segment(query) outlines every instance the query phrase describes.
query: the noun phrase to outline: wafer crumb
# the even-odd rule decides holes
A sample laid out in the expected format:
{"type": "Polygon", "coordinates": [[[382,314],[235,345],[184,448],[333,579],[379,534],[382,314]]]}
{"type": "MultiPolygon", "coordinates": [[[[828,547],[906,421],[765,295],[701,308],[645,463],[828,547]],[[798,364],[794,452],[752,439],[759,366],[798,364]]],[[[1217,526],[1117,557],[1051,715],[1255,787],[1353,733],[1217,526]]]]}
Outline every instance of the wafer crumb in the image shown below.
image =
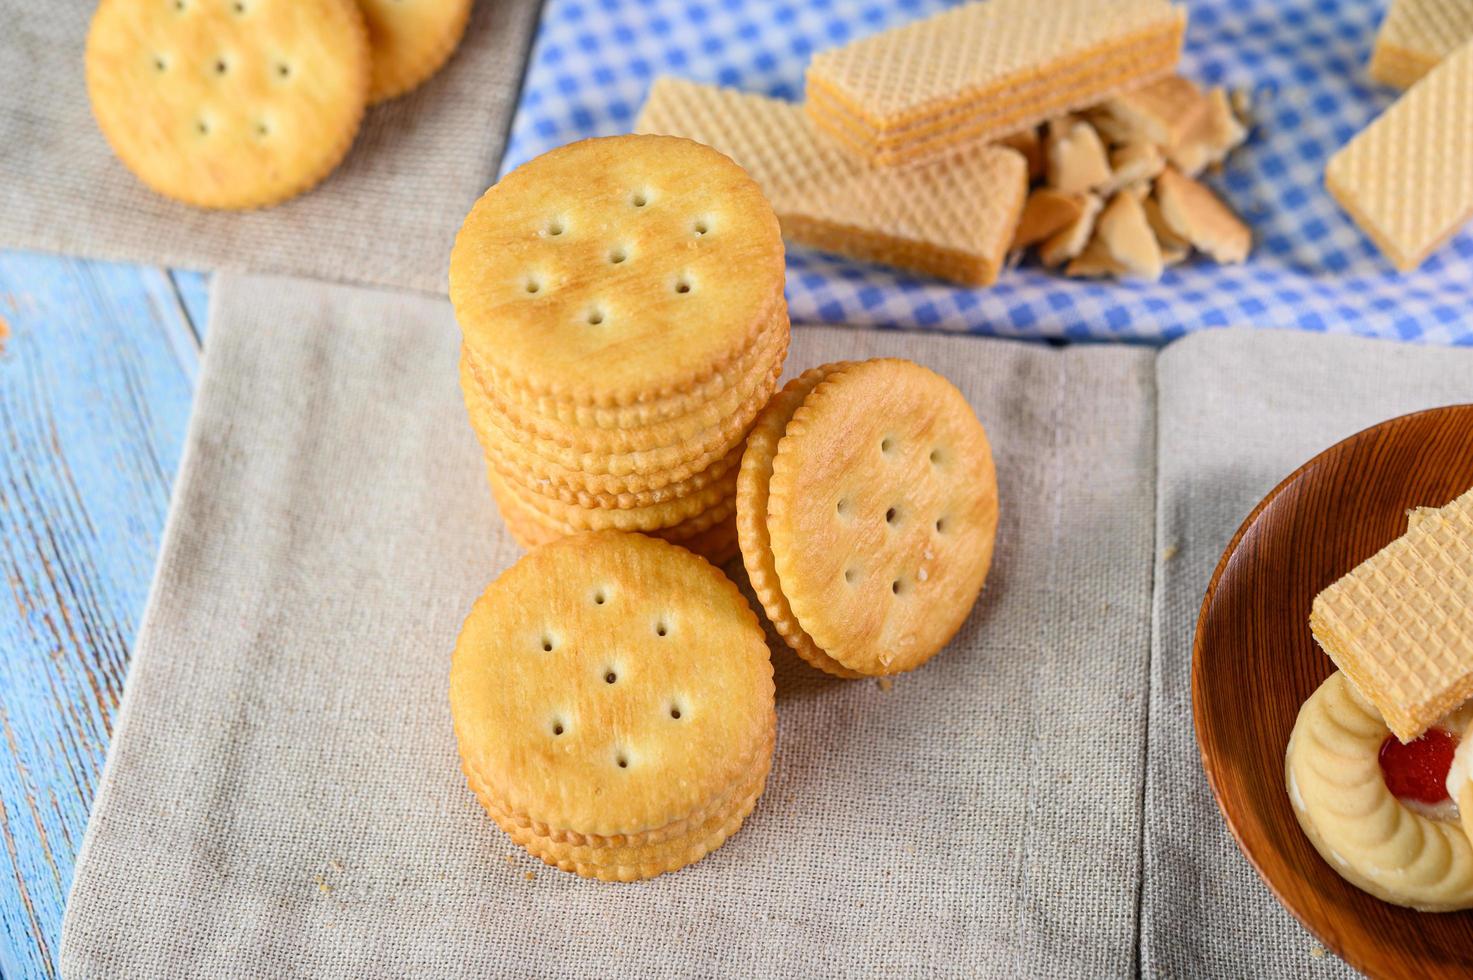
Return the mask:
{"type": "Polygon", "coordinates": [[[325,894],[330,894],[333,890],[333,886],[328,883],[324,875],[318,874],[313,879],[317,886],[320,893],[325,894]]]}
{"type": "Polygon", "coordinates": [[[1175,544],[1170,544],[1162,552],[1162,561],[1170,561],[1177,557],[1179,553],[1179,547],[1175,544]]]}
{"type": "Polygon", "coordinates": [[[888,677],[882,677],[877,679],[877,685],[880,691],[887,692],[893,689],[893,680],[888,677]]]}
{"type": "Polygon", "coordinates": [[[503,858],[509,866],[515,866],[517,862],[517,858],[515,854],[508,854],[503,858]]]}
{"type": "Polygon", "coordinates": [[[1310,948],[1310,957],[1316,959],[1322,959],[1326,956],[1327,952],[1325,948],[1318,944],[1313,944],[1310,948]]]}
{"type": "Polygon", "coordinates": [[[525,872],[523,876],[526,880],[530,882],[535,880],[536,876],[534,872],[529,870],[525,872]]]}

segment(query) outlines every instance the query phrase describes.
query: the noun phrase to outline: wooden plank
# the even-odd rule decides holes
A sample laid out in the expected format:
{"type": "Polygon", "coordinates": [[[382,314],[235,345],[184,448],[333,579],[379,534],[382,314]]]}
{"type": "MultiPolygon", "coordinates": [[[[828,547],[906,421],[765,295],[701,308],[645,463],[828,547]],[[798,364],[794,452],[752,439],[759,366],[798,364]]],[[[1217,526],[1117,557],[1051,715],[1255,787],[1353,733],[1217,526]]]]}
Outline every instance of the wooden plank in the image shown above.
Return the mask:
{"type": "Polygon", "coordinates": [[[132,641],[147,593],[198,371],[199,349],[190,307],[203,311],[204,280],[197,277],[180,288],[161,270],[0,251],[0,509],[0,874],[0,971],[6,976],[54,976],[65,894],[108,743],[132,641]]]}

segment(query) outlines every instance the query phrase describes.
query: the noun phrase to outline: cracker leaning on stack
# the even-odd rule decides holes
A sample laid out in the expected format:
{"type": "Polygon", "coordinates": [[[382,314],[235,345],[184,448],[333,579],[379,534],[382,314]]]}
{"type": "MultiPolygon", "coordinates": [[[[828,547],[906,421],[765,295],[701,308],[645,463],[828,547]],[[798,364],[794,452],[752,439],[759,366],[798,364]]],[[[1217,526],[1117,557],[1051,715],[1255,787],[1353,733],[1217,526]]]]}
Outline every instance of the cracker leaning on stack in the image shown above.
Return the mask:
{"type": "Polygon", "coordinates": [[[100,0],[89,29],[85,60],[86,83],[94,117],[115,154],[143,183],[164,196],[203,208],[248,209],[277,204],[316,185],[340,163],[356,137],[366,106],[411,90],[439,69],[454,51],[468,19],[470,0],[128,0],[100,0]]]}
{"type": "Polygon", "coordinates": [[[459,232],[451,257],[450,297],[464,336],[460,373],[468,414],[485,451],[491,488],[508,527],[528,547],[585,529],[651,532],[720,562],[736,554],[735,489],[742,445],[752,422],[774,389],[788,348],[789,326],[783,294],[784,254],[777,218],[756,183],[725,155],[689,140],[654,135],[589,139],[549,152],[511,173],[478,200],[459,232]]]}
{"type": "Polygon", "coordinates": [[[718,848],[741,825],[763,791],[776,739],[773,676],[764,633],[736,587],[712,566],[678,547],[642,535],[603,532],[567,537],[533,550],[500,576],[475,604],[459,636],[451,663],[450,703],[464,774],[486,811],[512,839],[548,864],[588,877],[629,881],[676,870],[718,848]]]}
{"type": "Polygon", "coordinates": [[[1409,514],[1409,531],[1323,591],[1314,601],[1309,623],[1317,642],[1339,668],[1302,706],[1286,751],[1285,780],[1291,803],[1306,835],[1329,864],[1352,884],[1386,901],[1432,912],[1473,907],[1473,628],[1473,494],[1472,490],[1442,508],[1420,508],[1409,514]]]}
{"type": "Polygon", "coordinates": [[[959,390],[934,372],[906,360],[879,359],[815,367],[792,381],[767,405],[754,428],[741,464],[737,500],[738,530],[749,581],[775,628],[791,648],[813,666],[841,677],[888,675],[920,667],[947,643],[970,612],[990,568],[998,517],[996,475],[987,434],[959,390]]]}

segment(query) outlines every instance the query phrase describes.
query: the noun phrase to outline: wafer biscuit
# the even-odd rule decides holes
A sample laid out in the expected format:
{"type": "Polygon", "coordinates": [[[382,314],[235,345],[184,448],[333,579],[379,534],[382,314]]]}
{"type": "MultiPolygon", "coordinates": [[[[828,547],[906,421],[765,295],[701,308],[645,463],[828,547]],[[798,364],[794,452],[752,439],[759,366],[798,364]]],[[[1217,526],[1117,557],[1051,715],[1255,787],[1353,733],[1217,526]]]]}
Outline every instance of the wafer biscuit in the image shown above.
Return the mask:
{"type": "Polygon", "coordinates": [[[767,505],[768,530],[778,579],[795,618],[819,648],[848,669],[871,675],[893,674],[919,666],[941,649],[966,619],[990,567],[997,517],[996,476],[986,433],[960,391],[936,373],[906,360],[878,359],[834,371],[808,394],[789,422],[774,458],[767,505]]]}
{"type": "Polygon", "coordinates": [[[1468,41],[1452,53],[1329,160],[1324,177],[1328,190],[1399,271],[1415,269],[1430,253],[1442,245],[1473,216],[1473,41],[1468,41]]]}
{"type": "Polygon", "coordinates": [[[366,30],[355,0],[255,0],[245,3],[144,0],[104,0],[97,6],[87,37],[85,61],[86,85],[94,116],[109,144],[124,165],[158,194],[204,208],[243,209],[269,206],[301,193],[325,178],[347,152],[360,125],[368,90],[370,61],[366,30]]]}
{"type": "Polygon", "coordinates": [[[450,296],[467,345],[502,379],[513,379],[520,388],[570,405],[625,406],[686,392],[737,362],[783,307],[784,256],[778,223],[758,185],[725,155],[695,142],[662,136],[622,136],[583,140],[546,153],[507,175],[478,200],[459,231],[451,257],[450,296]]]}
{"type": "Polygon", "coordinates": [[[1405,743],[1419,736],[1431,724],[1473,695],[1473,549],[1473,490],[1452,504],[1419,521],[1404,535],[1325,590],[1314,601],[1310,623],[1317,642],[1384,717],[1389,728],[1405,743]]]}
{"type": "Polygon", "coordinates": [[[807,74],[808,109],[815,124],[855,148],[871,164],[891,164],[916,153],[942,153],[966,140],[1001,136],[1100,100],[1169,72],[1179,58],[1185,14],[1163,0],[1124,0],[1111,6],[1108,15],[1088,0],[1070,0],[1044,5],[1022,0],[992,0],[964,6],[815,55],[807,74]]]}
{"type": "Polygon", "coordinates": [[[357,0],[367,24],[372,56],[372,68],[368,99],[371,104],[391,99],[414,89],[438,71],[455,51],[464,32],[472,6],[472,0],[357,0]]]}
{"type": "Polygon", "coordinates": [[[774,628],[788,646],[812,666],[839,677],[852,678],[863,676],[835,661],[816,645],[794,616],[778,579],[767,526],[767,504],[773,461],[788,423],[810,391],[833,372],[853,366],[852,362],[841,362],[810,369],[791,381],[774,397],[759,416],[749,436],[737,484],[737,528],[743,561],[752,588],[774,628]]]}
{"type": "Polygon", "coordinates": [[[1019,153],[1004,147],[978,146],[958,156],[920,167],[875,171],[853,162],[813,130],[801,108],[790,103],[670,78],[658,78],[635,126],[640,131],[688,136],[729,154],[750,172],[768,195],[788,237],[817,248],[980,286],[993,282],[1004,258],[1027,192],[1027,163],[1019,153]]]}
{"type": "Polygon", "coordinates": [[[1370,77],[1380,82],[1400,88],[1407,88],[1422,77],[1460,45],[1473,39],[1473,0],[1393,0],[1376,37],[1369,68],[1370,77]]]}
{"type": "Polygon", "coordinates": [[[705,815],[754,772],[770,749],[775,722],[771,665],[761,628],[740,593],[719,571],[682,549],[646,536],[603,532],[568,537],[528,553],[493,583],[475,604],[458,639],[451,665],[450,704],[464,768],[479,795],[495,802],[498,812],[526,816],[518,825],[547,827],[594,837],[635,841],[675,825],[691,829],[693,814],[705,815]]]}

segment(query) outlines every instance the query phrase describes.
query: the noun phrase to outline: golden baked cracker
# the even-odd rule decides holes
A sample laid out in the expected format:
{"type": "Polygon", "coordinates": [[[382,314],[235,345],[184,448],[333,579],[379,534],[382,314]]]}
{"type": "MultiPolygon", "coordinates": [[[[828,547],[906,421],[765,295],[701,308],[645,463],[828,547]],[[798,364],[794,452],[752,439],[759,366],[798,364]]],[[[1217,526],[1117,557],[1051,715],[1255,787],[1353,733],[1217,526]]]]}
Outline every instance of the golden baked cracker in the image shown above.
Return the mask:
{"type": "Polygon", "coordinates": [[[718,392],[688,412],[638,425],[616,428],[577,425],[536,412],[514,398],[506,398],[477,365],[468,347],[462,350],[493,414],[497,417],[500,428],[516,430],[573,450],[615,454],[652,449],[697,441],[724,427],[740,427],[743,416],[749,421],[774,390],[787,351],[790,334],[784,322],[783,329],[770,331],[771,336],[762,342],[763,354],[737,382],[718,392]]]}
{"type": "Polygon", "coordinates": [[[870,163],[888,163],[906,152],[908,144],[922,145],[930,135],[913,127],[930,122],[960,131],[953,138],[989,139],[1087,105],[1171,70],[1179,56],[1186,14],[1163,0],[1125,0],[1111,5],[1107,16],[1093,0],[1060,0],[1046,5],[1022,0],[993,0],[964,6],[815,55],[807,72],[808,107],[815,124],[837,136],[857,137],[870,163]],[[1004,115],[1007,106],[1027,105],[1027,114],[1004,115]]]}
{"type": "Polygon", "coordinates": [[[1047,127],[1046,152],[1046,184],[1063,193],[1082,193],[1101,187],[1110,181],[1112,174],[1108,153],[1095,128],[1085,121],[1069,117],[1061,117],[1050,121],[1047,127]]]}
{"type": "Polygon", "coordinates": [[[1445,59],[1331,158],[1324,173],[1327,189],[1399,271],[1412,270],[1473,218],[1473,41],[1468,41],[1445,59]]]}
{"type": "Polygon", "coordinates": [[[736,524],[744,563],[752,589],[775,629],[789,647],[812,666],[839,677],[853,678],[863,676],[835,661],[815,644],[795,618],[779,583],[767,527],[767,503],[773,460],[788,423],[809,392],[834,371],[852,367],[854,362],[840,362],[810,369],[791,381],[772,399],[759,416],[748,437],[736,489],[736,524]]]}
{"type": "Polygon", "coordinates": [[[535,477],[517,466],[515,462],[488,452],[488,460],[496,469],[501,479],[520,490],[587,509],[598,508],[630,509],[680,499],[699,492],[740,465],[743,445],[739,442],[729,453],[706,468],[684,479],[641,490],[610,493],[573,489],[548,480],[535,477]]]}
{"type": "Polygon", "coordinates": [[[1369,76],[1380,82],[1402,88],[1408,87],[1426,74],[1462,43],[1473,39],[1473,0],[1393,0],[1377,34],[1369,67],[1369,76]]]}
{"type": "Polygon", "coordinates": [[[738,466],[730,469],[722,476],[689,495],[640,507],[624,508],[584,508],[531,492],[498,478],[501,492],[515,497],[523,512],[537,516],[542,522],[570,533],[586,530],[611,530],[652,532],[681,525],[693,525],[703,520],[707,526],[733,513],[738,466]]]}
{"type": "Polygon", "coordinates": [[[1414,523],[1408,532],[1319,594],[1312,605],[1310,623],[1315,639],[1364,696],[1380,711],[1390,729],[1405,743],[1419,737],[1427,727],[1473,695],[1473,493],[1472,489],[1457,500],[1414,523]]]}
{"type": "Polygon", "coordinates": [[[156,192],[187,204],[215,209],[248,209],[275,204],[303,192],[327,176],[349,150],[364,111],[370,67],[366,29],[354,0],[101,0],[91,22],[85,54],[86,83],[94,117],[114,152],[125,166],[156,192]]]}
{"type": "Polygon", "coordinates": [[[586,139],[551,151],[514,170],[482,195],[459,230],[450,260],[450,296],[467,345],[501,377],[514,378],[523,388],[572,404],[615,406],[664,397],[694,387],[737,360],[783,306],[784,254],[778,222],[756,181],[727,157],[689,139],[638,135],[586,139]]]}
{"type": "Polygon", "coordinates": [[[587,877],[610,881],[636,881],[678,870],[699,860],[722,845],[741,825],[750,814],[762,792],[770,766],[773,740],[770,736],[766,753],[760,756],[750,775],[743,778],[729,801],[680,833],[649,843],[564,843],[537,833],[506,815],[474,773],[467,772],[468,782],[489,814],[512,840],[549,865],[587,877]]]}
{"type": "Polygon", "coordinates": [[[1086,193],[1081,195],[1083,206],[1081,212],[1072,222],[1043,241],[1039,248],[1040,259],[1047,266],[1052,267],[1079,256],[1093,237],[1097,220],[1103,208],[1103,201],[1095,194],[1086,193]]]}
{"type": "Polygon", "coordinates": [[[1003,261],[1027,191],[1027,163],[1019,153],[1006,147],[978,145],[942,162],[917,167],[875,171],[852,160],[812,127],[799,106],[769,98],[671,78],[657,79],[635,126],[639,131],[682,135],[705,142],[730,155],[748,170],[770,197],[786,236],[813,247],[867,261],[879,262],[974,285],[991,284],[1003,261]]]}
{"type": "Polygon", "coordinates": [[[464,767],[479,778],[484,792],[507,810],[541,824],[591,836],[638,835],[685,820],[729,792],[768,747],[775,720],[771,665],[762,629],[736,587],[712,566],[683,549],[644,535],[594,531],[535,548],[499,577],[476,602],[461,631],[451,663],[450,707],[464,767]]]}
{"type": "Polygon", "coordinates": [[[1160,279],[1163,269],[1161,250],[1141,202],[1134,194],[1123,191],[1112,198],[1099,217],[1095,233],[1096,239],[1126,275],[1154,282],[1160,279]]]}
{"type": "Polygon", "coordinates": [[[960,392],[941,376],[909,361],[878,358],[832,374],[810,392],[789,423],[774,460],[767,507],[768,528],[779,582],[795,617],[819,648],[851,670],[877,675],[899,673],[924,663],[954,635],[973,605],[990,566],[997,520],[997,486],[991,451],[985,430],[960,392]]]}
{"type": "MultiPolygon", "coordinates": [[[[689,521],[647,532],[693,552],[715,565],[722,565],[738,554],[738,544],[735,526],[735,502],[732,498],[689,521]]],[[[581,532],[567,525],[555,522],[523,503],[526,495],[517,493],[488,460],[488,479],[493,499],[508,529],[520,545],[527,549],[581,532]]]]}
{"type": "Polygon", "coordinates": [[[1111,255],[1109,248],[1096,236],[1076,257],[1070,260],[1064,270],[1067,276],[1079,278],[1107,278],[1122,277],[1127,273],[1127,269],[1111,255]]]}
{"type": "Polygon", "coordinates": [[[1111,174],[1110,180],[1099,188],[1100,193],[1107,196],[1129,187],[1145,184],[1149,191],[1149,182],[1154,181],[1164,168],[1166,161],[1160,149],[1153,143],[1130,143],[1116,147],[1110,151],[1109,159],[1111,174]]]}
{"type": "Polygon", "coordinates": [[[679,418],[702,410],[725,392],[760,372],[762,363],[770,363],[774,345],[780,345],[784,356],[790,339],[790,329],[786,306],[783,302],[747,349],[731,364],[715,370],[702,382],[669,395],[616,406],[585,405],[563,401],[526,389],[513,377],[496,373],[492,365],[469,351],[478,373],[506,404],[515,406],[518,411],[535,414],[565,425],[583,428],[614,429],[637,428],[679,418]]]}
{"type": "Polygon", "coordinates": [[[1171,75],[1115,96],[1090,109],[1085,116],[1114,144],[1147,143],[1168,150],[1186,141],[1208,109],[1208,102],[1198,86],[1190,80],[1178,75],[1171,75]]]}
{"type": "Polygon", "coordinates": [[[1196,176],[1209,167],[1221,164],[1231,151],[1247,140],[1248,130],[1233,108],[1228,94],[1224,88],[1214,88],[1204,96],[1205,110],[1185,139],[1171,148],[1168,155],[1172,163],[1187,176],[1196,176]]]}
{"type": "Polygon", "coordinates": [[[437,72],[451,56],[460,43],[472,8],[472,0],[357,0],[366,21],[371,47],[371,77],[368,96],[371,105],[402,95],[417,87],[437,72]]]}

